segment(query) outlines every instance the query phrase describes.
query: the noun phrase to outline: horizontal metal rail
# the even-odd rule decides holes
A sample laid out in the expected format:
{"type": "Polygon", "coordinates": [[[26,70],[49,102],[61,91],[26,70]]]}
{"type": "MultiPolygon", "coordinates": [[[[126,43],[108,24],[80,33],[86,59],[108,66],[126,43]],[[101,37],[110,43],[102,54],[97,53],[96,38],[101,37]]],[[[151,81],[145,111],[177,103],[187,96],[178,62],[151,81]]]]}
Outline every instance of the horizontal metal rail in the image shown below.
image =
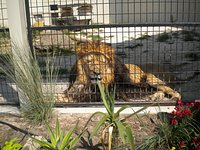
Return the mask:
{"type": "MultiPolygon", "coordinates": [[[[176,105],[176,101],[159,101],[155,102],[149,101],[139,100],[137,101],[127,102],[117,101],[115,102],[115,106],[121,106],[128,105],[133,107],[136,106],[134,107],[141,106],[172,106],[176,105]]],[[[55,107],[102,107],[103,105],[103,103],[101,102],[80,102],[74,103],[66,102],[68,103],[63,102],[61,103],[55,103],[55,107]]],[[[18,106],[20,105],[19,102],[0,102],[0,106],[8,105],[13,106],[18,106]]]]}
{"type": "Polygon", "coordinates": [[[185,26],[189,27],[200,26],[200,22],[184,22],[176,23],[172,23],[168,22],[170,23],[150,23],[152,24],[147,23],[131,24],[103,24],[87,25],[78,25],[62,26],[52,26],[36,27],[31,27],[31,29],[38,30],[59,30],[64,29],[62,30],[67,29],[84,29],[97,28],[101,28],[118,27],[137,27],[146,26],[150,27],[163,26],[185,26]]]}
{"type": "MultiPolygon", "coordinates": [[[[176,105],[176,101],[156,101],[158,102],[147,101],[137,100],[139,101],[125,102],[120,102],[116,101],[115,104],[115,106],[121,106],[128,105],[133,107],[136,106],[134,107],[141,106],[174,106],[176,105]]],[[[73,103],[67,102],[69,103],[56,103],[55,106],[58,107],[93,107],[91,106],[95,107],[99,107],[103,106],[103,103],[101,102],[81,102],[73,103]]]]}

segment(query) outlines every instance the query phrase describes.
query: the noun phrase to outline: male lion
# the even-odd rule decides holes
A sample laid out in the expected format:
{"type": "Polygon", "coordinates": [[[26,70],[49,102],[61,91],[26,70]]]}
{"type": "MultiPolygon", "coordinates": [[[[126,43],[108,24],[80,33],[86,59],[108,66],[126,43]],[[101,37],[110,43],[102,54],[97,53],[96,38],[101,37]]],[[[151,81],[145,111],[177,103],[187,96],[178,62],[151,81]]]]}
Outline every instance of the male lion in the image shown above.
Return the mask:
{"type": "Polygon", "coordinates": [[[115,57],[114,49],[107,44],[97,41],[92,41],[85,38],[79,38],[74,36],[70,36],[70,38],[76,41],[81,42],[76,48],[77,60],[71,71],[71,75],[70,80],[71,83],[69,87],[66,91],[68,97],[65,101],[70,101],[70,100],[74,101],[73,98],[69,98],[69,94],[73,94],[77,93],[82,99],[87,92],[95,80],[99,80],[106,87],[116,82],[122,81],[126,83],[130,83],[131,85],[140,86],[147,85],[156,88],[158,91],[153,94],[148,96],[149,99],[154,100],[162,100],[168,94],[171,98],[169,99],[181,99],[181,95],[177,92],[168,86],[163,81],[159,79],[154,75],[150,73],[145,73],[139,66],[132,64],[123,64],[120,59],[115,57]]]}

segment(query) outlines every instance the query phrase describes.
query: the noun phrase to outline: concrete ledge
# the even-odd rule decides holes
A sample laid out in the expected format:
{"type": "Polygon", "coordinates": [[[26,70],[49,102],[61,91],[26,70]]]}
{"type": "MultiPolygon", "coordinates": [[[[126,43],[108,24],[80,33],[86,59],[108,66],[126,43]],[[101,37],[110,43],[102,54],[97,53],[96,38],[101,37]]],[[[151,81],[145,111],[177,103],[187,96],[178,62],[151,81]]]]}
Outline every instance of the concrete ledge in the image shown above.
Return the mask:
{"type": "MultiPolygon", "coordinates": [[[[106,112],[106,109],[103,107],[72,107],[68,108],[53,108],[53,110],[55,113],[64,114],[68,114],[66,113],[73,114],[91,114],[97,112],[97,111],[106,112]]],[[[174,108],[174,106],[151,106],[146,109],[140,112],[139,114],[155,114],[159,112],[172,112],[174,108]]],[[[19,107],[12,106],[8,106],[4,105],[5,106],[0,106],[0,114],[8,114],[19,115],[21,114],[20,111],[19,107]]],[[[121,114],[130,114],[137,111],[142,108],[144,107],[134,107],[128,108],[121,112],[121,114]]],[[[115,107],[115,112],[121,108],[119,107],[115,107]]]]}
{"type": "MultiPolygon", "coordinates": [[[[86,107],[80,108],[82,107],[77,108],[76,107],[72,108],[54,108],[54,111],[57,113],[62,113],[60,114],[67,113],[71,113],[69,114],[78,113],[84,114],[83,113],[87,114],[91,114],[97,112],[97,111],[106,112],[106,109],[103,107],[96,107],[98,108],[90,107],[86,107]]],[[[151,106],[146,109],[140,112],[140,114],[155,114],[159,112],[169,112],[169,113],[173,111],[174,110],[174,106],[151,106]]],[[[132,108],[128,108],[121,112],[123,113],[120,114],[130,114],[139,110],[144,107],[130,107],[132,108]]],[[[115,107],[115,112],[121,108],[119,107],[115,107]]]]}
{"type": "Polygon", "coordinates": [[[0,114],[7,114],[20,115],[21,114],[20,111],[19,107],[13,106],[3,105],[1,106],[0,107],[0,114]]]}

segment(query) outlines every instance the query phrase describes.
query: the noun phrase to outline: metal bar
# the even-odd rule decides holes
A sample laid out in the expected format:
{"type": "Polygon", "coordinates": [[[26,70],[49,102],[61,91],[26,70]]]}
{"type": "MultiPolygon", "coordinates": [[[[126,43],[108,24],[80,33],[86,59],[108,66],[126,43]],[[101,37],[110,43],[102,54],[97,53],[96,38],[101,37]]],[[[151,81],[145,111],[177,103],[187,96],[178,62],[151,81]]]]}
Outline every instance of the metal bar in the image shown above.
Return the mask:
{"type": "Polygon", "coordinates": [[[33,55],[33,50],[32,35],[32,31],[30,17],[29,2],[29,0],[25,0],[25,6],[26,14],[27,28],[27,32],[29,33],[27,33],[29,45],[33,55]]]}
{"type": "Polygon", "coordinates": [[[187,27],[194,26],[192,27],[196,26],[200,26],[200,22],[183,22],[181,23],[153,23],[149,24],[149,23],[131,24],[107,24],[91,25],[79,25],[63,26],[53,26],[37,27],[32,27],[32,29],[39,30],[56,30],[73,29],[81,29],[98,28],[102,28],[119,27],[139,27],[146,26],[150,27],[163,26],[189,26],[187,27]]]}
{"type": "MultiPolygon", "coordinates": [[[[148,102],[143,100],[143,101],[141,100],[137,100],[139,101],[129,102],[115,102],[115,106],[121,106],[125,105],[134,106],[147,106],[145,105],[152,106],[174,106],[176,105],[176,101],[166,101],[150,102],[150,101],[148,102]]],[[[103,106],[103,103],[101,102],[84,102],[72,103],[69,102],[65,103],[57,103],[56,102],[55,107],[66,107],[64,106],[71,107],[87,107],[96,106],[94,107],[99,106],[103,106]]]]}

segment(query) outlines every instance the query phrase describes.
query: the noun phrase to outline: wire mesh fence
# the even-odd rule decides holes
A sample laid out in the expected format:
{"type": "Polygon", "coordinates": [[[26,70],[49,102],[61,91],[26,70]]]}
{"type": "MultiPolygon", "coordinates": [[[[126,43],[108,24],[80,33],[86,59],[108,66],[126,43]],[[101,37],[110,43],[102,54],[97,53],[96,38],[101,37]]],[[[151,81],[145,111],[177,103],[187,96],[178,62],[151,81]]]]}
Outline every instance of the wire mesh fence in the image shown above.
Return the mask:
{"type": "MultiPolygon", "coordinates": [[[[98,1],[84,0],[78,0],[66,1],[60,0],[48,1],[30,0],[30,16],[34,50],[35,48],[38,53],[44,53],[55,49],[58,55],[57,59],[60,69],[58,86],[66,85],[61,91],[61,101],[70,102],[94,102],[99,100],[96,87],[95,80],[100,79],[102,83],[109,87],[116,86],[116,99],[128,101],[155,100],[163,99],[180,98],[180,95],[186,100],[198,99],[199,86],[200,76],[199,78],[200,43],[199,45],[200,35],[199,25],[200,19],[199,12],[200,1],[196,0],[175,1],[169,0],[124,0],[102,0],[98,1]]],[[[41,65],[44,58],[40,57],[41,65]]]]}
{"type": "Polygon", "coordinates": [[[166,100],[180,98],[180,94],[183,100],[190,100],[199,99],[200,85],[200,69],[199,65],[200,57],[200,9],[200,0],[106,0],[30,0],[26,5],[29,36],[30,44],[36,52],[42,74],[45,75],[45,65],[47,54],[54,53],[56,56],[56,64],[59,69],[58,82],[56,82],[58,102],[71,102],[76,103],[85,102],[90,103],[99,101],[98,90],[96,83],[98,79],[106,86],[112,89],[116,86],[116,99],[120,102],[127,102],[157,100],[166,100]]]}

